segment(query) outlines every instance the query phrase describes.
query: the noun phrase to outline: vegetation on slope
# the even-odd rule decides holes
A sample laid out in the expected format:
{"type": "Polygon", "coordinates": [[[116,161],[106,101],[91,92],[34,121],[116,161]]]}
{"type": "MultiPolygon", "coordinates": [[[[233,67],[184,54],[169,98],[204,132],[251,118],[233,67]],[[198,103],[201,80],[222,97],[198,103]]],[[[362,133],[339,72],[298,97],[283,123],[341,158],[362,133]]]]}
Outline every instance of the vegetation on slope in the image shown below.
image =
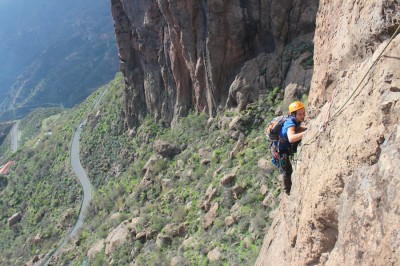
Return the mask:
{"type": "Polygon", "coordinates": [[[98,91],[77,108],[69,111],[56,109],[45,110],[38,110],[28,118],[21,122],[21,126],[24,145],[17,152],[7,157],[5,161],[12,160],[16,162],[6,176],[1,176],[0,197],[0,257],[3,265],[22,265],[35,255],[42,255],[48,252],[61,241],[63,237],[74,224],[77,216],[81,201],[81,187],[70,167],[69,151],[74,130],[84,118],[93,106],[94,101],[98,98],[100,91],[98,91]],[[8,219],[15,214],[20,214],[21,220],[10,226],[8,219]],[[52,132],[51,136],[45,133],[52,132]]]}
{"type": "Polygon", "coordinates": [[[13,125],[13,123],[7,122],[9,123],[4,123],[0,124],[0,161],[2,157],[2,155],[6,153],[10,144],[10,138],[8,137],[13,125]]]}
{"type": "Polygon", "coordinates": [[[265,229],[270,224],[269,213],[276,205],[280,191],[275,178],[276,174],[269,163],[268,145],[262,132],[266,124],[273,116],[271,112],[278,103],[277,96],[278,89],[272,90],[266,97],[240,113],[227,110],[211,120],[204,114],[192,114],[182,119],[172,128],[164,128],[149,117],[142,125],[129,135],[124,128],[123,76],[119,74],[108,86],[108,91],[99,105],[91,110],[102,89],[98,91],[75,110],[39,110],[20,124],[25,145],[7,159],[16,161],[9,174],[1,178],[0,256],[7,265],[20,265],[35,257],[50,252],[59,243],[75,222],[81,199],[81,189],[70,168],[69,149],[74,129],[89,113],[88,122],[83,130],[81,142],[81,158],[95,189],[95,194],[83,229],[65,253],[61,254],[56,263],[78,265],[88,262],[92,265],[104,265],[113,262],[123,266],[133,261],[139,265],[168,265],[174,259],[190,264],[210,264],[209,254],[211,250],[218,253],[218,264],[250,264],[255,260],[260,248],[265,229]],[[104,248],[88,258],[88,250],[125,224],[132,224],[126,238],[106,252],[104,248]],[[173,155],[163,157],[157,146],[160,142],[174,146],[177,152],[173,155]],[[14,213],[20,213],[22,219],[11,227],[7,221],[14,213]],[[215,215],[209,220],[211,209],[215,210],[215,215]]]}
{"type": "Polygon", "coordinates": [[[93,265],[101,265],[108,264],[112,261],[118,265],[126,265],[133,261],[139,265],[168,265],[174,257],[181,259],[192,265],[208,264],[207,256],[212,249],[220,252],[219,262],[223,264],[250,264],[255,260],[261,246],[265,228],[270,224],[269,213],[276,205],[280,191],[277,185],[276,174],[269,163],[268,143],[265,139],[263,131],[267,122],[274,116],[271,112],[278,103],[276,97],[278,89],[273,90],[263,99],[249,106],[241,113],[227,111],[210,120],[205,114],[192,114],[182,120],[172,128],[163,128],[149,117],[130,137],[124,130],[123,99],[123,76],[118,76],[110,85],[109,91],[100,105],[89,117],[88,123],[82,134],[81,153],[84,165],[96,189],[94,198],[88,212],[88,219],[84,228],[68,253],[62,254],[59,260],[66,264],[79,265],[85,261],[93,265]],[[128,235],[106,255],[104,248],[94,256],[88,257],[88,250],[109,236],[118,227],[133,223],[128,235]],[[157,154],[155,146],[158,141],[166,141],[181,151],[178,155],[163,157],[157,154]],[[209,226],[205,226],[210,206],[218,205],[216,216],[209,226]],[[234,176],[232,182],[225,182],[228,175],[234,176]],[[263,202],[265,195],[265,190],[269,191],[268,196],[269,200],[263,202]],[[265,158],[264,166],[258,166],[259,160],[265,158]],[[216,191],[209,197],[205,196],[211,190],[216,191]],[[228,219],[233,219],[234,223],[229,225],[228,219]]]}

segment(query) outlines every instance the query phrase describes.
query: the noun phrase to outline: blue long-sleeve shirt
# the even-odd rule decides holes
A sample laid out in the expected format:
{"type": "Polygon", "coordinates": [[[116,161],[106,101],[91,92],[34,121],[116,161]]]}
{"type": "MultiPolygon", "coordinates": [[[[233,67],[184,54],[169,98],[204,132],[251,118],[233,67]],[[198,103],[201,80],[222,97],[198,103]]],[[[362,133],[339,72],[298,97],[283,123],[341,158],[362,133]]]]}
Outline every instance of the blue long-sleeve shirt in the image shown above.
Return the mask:
{"type": "Polygon", "coordinates": [[[287,133],[289,128],[291,127],[295,127],[295,130],[299,125],[300,127],[301,122],[296,122],[295,118],[293,116],[289,116],[289,119],[285,121],[279,133],[280,137],[283,141],[275,142],[275,144],[278,148],[279,146],[279,151],[288,151],[290,148],[290,144],[289,142],[287,133]]]}

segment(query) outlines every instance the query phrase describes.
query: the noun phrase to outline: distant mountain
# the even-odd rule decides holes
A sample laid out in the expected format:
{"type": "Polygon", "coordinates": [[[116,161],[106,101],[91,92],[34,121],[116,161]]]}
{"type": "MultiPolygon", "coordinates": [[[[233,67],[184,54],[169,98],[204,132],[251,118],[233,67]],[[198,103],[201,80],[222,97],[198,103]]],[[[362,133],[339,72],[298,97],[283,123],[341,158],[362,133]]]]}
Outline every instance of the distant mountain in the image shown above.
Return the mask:
{"type": "Polygon", "coordinates": [[[47,106],[62,105],[68,107],[72,106],[86,98],[91,92],[101,85],[112,79],[118,70],[118,59],[109,0],[103,0],[7,0],[0,0],[0,119],[11,119],[25,114],[34,108],[41,106],[47,106]]]}

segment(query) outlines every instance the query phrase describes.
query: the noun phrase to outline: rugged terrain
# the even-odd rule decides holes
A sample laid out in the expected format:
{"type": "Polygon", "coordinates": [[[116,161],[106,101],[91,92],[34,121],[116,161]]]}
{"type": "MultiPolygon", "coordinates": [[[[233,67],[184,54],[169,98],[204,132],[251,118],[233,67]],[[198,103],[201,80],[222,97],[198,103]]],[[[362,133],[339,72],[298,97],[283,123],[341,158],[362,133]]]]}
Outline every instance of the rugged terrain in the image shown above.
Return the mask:
{"type": "MultiPolygon", "coordinates": [[[[103,101],[90,113],[81,138],[81,157],[95,190],[85,224],[81,231],[54,260],[54,264],[127,265],[370,265],[399,265],[399,164],[400,130],[399,123],[400,71],[399,67],[400,35],[395,34],[400,22],[398,1],[270,1],[138,1],[111,0],[122,71],[111,83],[103,101]],[[263,129],[275,112],[285,110],[287,101],[301,96],[307,105],[307,131],[297,157],[291,196],[281,195],[277,174],[271,164],[263,129]],[[303,95],[308,89],[311,85],[309,97],[303,95]]],[[[7,243],[0,243],[0,253],[8,264],[36,263],[52,250],[72,225],[79,205],[79,190],[70,173],[67,148],[75,125],[86,116],[93,95],[80,108],[54,116],[53,134],[41,140],[33,135],[28,147],[10,156],[17,162],[1,180],[0,203],[2,210],[0,233],[7,243]],[[55,189],[62,197],[52,199],[36,192],[35,181],[47,194],[55,189]],[[22,201],[24,193],[29,193],[29,201],[22,201]]]]}
{"type": "Polygon", "coordinates": [[[303,142],[303,146],[296,168],[291,196],[283,200],[264,242],[256,265],[398,265],[400,260],[399,207],[400,197],[398,193],[400,177],[399,159],[400,135],[399,127],[400,71],[399,67],[400,43],[400,35],[396,36],[379,59],[378,57],[399,25],[400,9],[397,1],[321,1],[317,17],[317,26],[314,45],[314,73],[309,97],[311,108],[309,131],[303,142]],[[323,126],[323,130],[318,132],[319,126],[323,126]],[[368,72],[376,60],[376,65],[368,72]]]}
{"type": "Polygon", "coordinates": [[[136,128],[148,113],[156,119],[169,124],[188,114],[189,110],[204,111],[213,117],[224,107],[244,109],[247,104],[253,102],[266,93],[268,89],[278,86],[287,88],[289,95],[297,97],[308,91],[312,70],[313,34],[315,30],[315,19],[318,6],[318,0],[250,1],[232,1],[224,0],[198,1],[112,0],[112,9],[122,71],[127,85],[125,94],[127,127],[131,129],[136,128]]]}

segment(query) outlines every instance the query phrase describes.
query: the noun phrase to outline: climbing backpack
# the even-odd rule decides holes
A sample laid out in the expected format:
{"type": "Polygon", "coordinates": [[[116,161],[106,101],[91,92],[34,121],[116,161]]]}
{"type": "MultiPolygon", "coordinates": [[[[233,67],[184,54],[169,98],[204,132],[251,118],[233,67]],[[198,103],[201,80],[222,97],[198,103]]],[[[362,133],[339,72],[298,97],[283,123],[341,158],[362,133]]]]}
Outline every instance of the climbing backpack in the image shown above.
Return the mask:
{"type": "Polygon", "coordinates": [[[282,141],[280,137],[280,131],[285,121],[289,120],[291,118],[287,115],[283,115],[283,116],[276,117],[271,120],[271,121],[267,126],[265,130],[265,132],[266,136],[269,141],[273,142],[281,140],[282,141]]]}

